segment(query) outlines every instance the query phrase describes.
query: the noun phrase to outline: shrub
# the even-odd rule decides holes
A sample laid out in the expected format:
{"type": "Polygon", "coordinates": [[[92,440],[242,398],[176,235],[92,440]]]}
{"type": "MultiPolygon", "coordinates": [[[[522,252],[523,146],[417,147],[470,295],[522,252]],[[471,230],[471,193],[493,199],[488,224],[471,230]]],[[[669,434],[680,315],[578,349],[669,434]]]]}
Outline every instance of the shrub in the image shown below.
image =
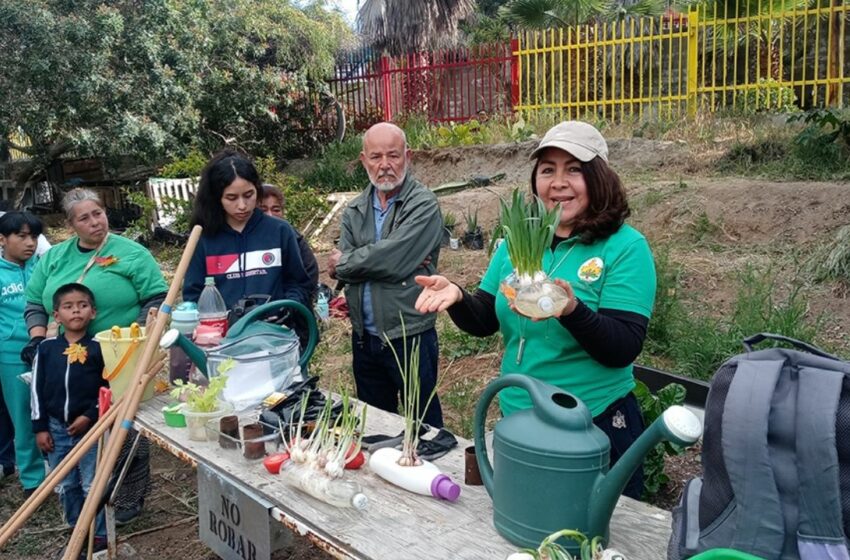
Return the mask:
{"type": "Polygon", "coordinates": [[[348,137],[343,142],[330,144],[316,161],[312,169],[303,176],[303,183],[322,192],[355,191],[360,190],[368,184],[368,177],[361,164],[357,160],[362,148],[362,142],[360,137],[348,137]]]}
{"type": "Polygon", "coordinates": [[[311,220],[327,212],[330,207],[325,197],[318,189],[305,185],[293,176],[282,173],[278,168],[273,157],[259,158],[255,161],[262,181],[273,184],[283,192],[285,199],[285,218],[295,227],[302,230],[310,225],[311,220]]]}
{"type": "MultiPolygon", "coordinates": [[[[648,426],[664,413],[666,409],[674,405],[681,405],[684,401],[686,394],[685,388],[677,383],[671,383],[659,390],[656,394],[652,394],[646,385],[637,379],[634,391],[640,406],[645,425],[648,426]]],[[[655,446],[646,456],[644,460],[644,501],[649,501],[670,479],[664,471],[665,457],[679,455],[683,452],[682,448],[670,442],[662,442],[655,446]]]]}
{"type": "Polygon", "coordinates": [[[789,113],[799,112],[798,101],[794,89],[772,78],[760,78],[755,87],[736,94],[735,104],[738,109],[746,113],[750,112],[767,111],[789,113]]]}
{"type": "Polygon", "coordinates": [[[209,158],[197,149],[194,148],[184,157],[176,159],[164,165],[159,169],[158,173],[160,177],[169,178],[181,178],[198,177],[206,164],[209,158]]]}

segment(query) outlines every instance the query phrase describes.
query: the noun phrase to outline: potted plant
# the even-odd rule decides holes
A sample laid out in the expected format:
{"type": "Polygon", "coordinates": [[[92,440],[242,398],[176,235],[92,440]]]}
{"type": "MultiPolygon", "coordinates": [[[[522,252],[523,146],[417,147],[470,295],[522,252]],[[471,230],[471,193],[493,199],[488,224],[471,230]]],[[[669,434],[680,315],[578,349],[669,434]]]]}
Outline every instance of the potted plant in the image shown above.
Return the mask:
{"type": "Polygon", "coordinates": [[[481,250],[484,248],[483,234],[478,223],[478,208],[476,207],[474,211],[468,211],[464,213],[464,216],[466,224],[466,230],[463,237],[463,242],[464,246],[470,249],[481,250]]]}
{"type": "Polygon", "coordinates": [[[445,247],[450,245],[450,239],[455,238],[454,232],[457,221],[456,216],[451,212],[448,211],[443,214],[443,234],[441,244],[441,246],[445,247]]]}
{"type": "Polygon", "coordinates": [[[207,386],[201,386],[191,382],[184,382],[179,379],[174,382],[176,386],[170,393],[171,397],[184,403],[182,412],[185,417],[187,426],[189,430],[189,439],[193,441],[207,441],[206,424],[209,420],[220,418],[232,409],[227,403],[221,400],[220,396],[224,389],[228,378],[223,375],[212,377],[207,386]]]}
{"type": "Polygon", "coordinates": [[[541,319],[559,315],[569,302],[569,297],[564,289],[553,282],[543,270],[543,257],[546,250],[551,244],[559,217],[559,206],[548,211],[541,199],[535,196],[528,202],[519,190],[514,190],[511,205],[504,200],[500,200],[500,224],[499,229],[505,240],[509,257],[514,270],[500,285],[500,292],[525,316],[541,319]]]}
{"type": "Polygon", "coordinates": [[[414,340],[409,346],[404,325],[402,321],[403,356],[399,356],[387,335],[383,334],[398,364],[403,383],[400,408],[405,422],[401,449],[386,447],[370,452],[369,467],[374,473],[388,481],[409,491],[450,501],[458,500],[461,488],[456,484],[434,464],[420,458],[417,454],[417,449],[424,417],[436,392],[435,386],[421,407],[419,368],[420,355],[419,340],[414,340]]]}

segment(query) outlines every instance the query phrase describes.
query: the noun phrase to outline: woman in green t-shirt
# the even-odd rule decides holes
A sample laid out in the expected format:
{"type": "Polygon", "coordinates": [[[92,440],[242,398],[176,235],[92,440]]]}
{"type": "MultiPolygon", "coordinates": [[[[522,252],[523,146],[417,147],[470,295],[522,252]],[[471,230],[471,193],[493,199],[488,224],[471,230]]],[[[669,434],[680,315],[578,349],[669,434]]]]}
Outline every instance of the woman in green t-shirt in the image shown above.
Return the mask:
{"type": "MultiPolygon", "coordinates": [[[[89,330],[92,335],[115,326],[127,327],[134,322],[145,325],[148,309],[158,307],[164,301],[168,288],[158,264],[146,248],[127,238],[109,233],[109,225],[105,207],[96,193],[90,190],[77,188],[67,192],[62,202],[69,226],[75,235],[52,248],[39,261],[27,286],[25,316],[30,340],[21,353],[22,360],[31,364],[37,346],[47,335],[48,318],[53,312],[52,295],[61,286],[75,281],[84,284],[96,294],[98,316],[90,323],[89,330]]],[[[150,486],[149,441],[142,437],[132,464],[115,499],[116,521],[122,524],[137,516],[142,508],[145,496],[150,486]]],[[[129,436],[119,459],[119,468],[129,453],[133,438],[129,436]]]]}
{"type": "MultiPolygon", "coordinates": [[[[641,351],[655,297],[655,271],[651,251],[644,236],[624,222],[630,212],[621,180],[608,164],[608,145],[597,129],[586,123],[568,120],[550,129],[532,155],[535,160],[530,189],[551,209],[558,205],[562,211],[551,247],[544,256],[543,270],[572,297],[560,317],[534,322],[511,307],[498,288],[502,280],[514,271],[504,243],[496,250],[478,290],[472,295],[442,276],[416,277],[423,290],[415,304],[421,313],[447,310],[455,325],[474,336],[488,336],[500,331],[505,347],[500,373],[525,373],[576,395],[589,407],[595,422],[610,438],[612,465],[642,432],[644,427],[638,404],[631,390],[635,387],[632,363],[641,351]]],[[[505,415],[532,405],[527,393],[518,388],[507,388],[500,393],[500,407],[505,415]]],[[[639,469],[628,484],[623,494],[640,499],[644,479],[639,469]]]]}

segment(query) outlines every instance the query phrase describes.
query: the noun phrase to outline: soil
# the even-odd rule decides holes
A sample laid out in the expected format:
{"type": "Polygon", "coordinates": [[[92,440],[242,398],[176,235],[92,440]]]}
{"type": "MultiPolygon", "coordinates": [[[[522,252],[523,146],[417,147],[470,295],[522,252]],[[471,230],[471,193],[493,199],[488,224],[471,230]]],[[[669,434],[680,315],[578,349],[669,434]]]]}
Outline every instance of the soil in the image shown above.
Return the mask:
{"type": "MultiPolygon", "coordinates": [[[[730,279],[747,264],[770,265],[782,283],[817,265],[839,228],[850,223],[850,183],[777,182],[747,178],[714,176],[714,163],[727,147],[721,144],[695,147],[681,142],[665,142],[635,138],[610,141],[610,159],[624,180],[633,210],[630,222],[647,235],[654,247],[663,245],[683,268],[683,295],[720,314],[730,309],[736,295],[730,279]]],[[[505,178],[491,186],[470,189],[440,198],[441,208],[461,217],[464,211],[479,209],[479,222],[488,240],[496,221],[499,197],[527,184],[531,166],[527,160],[535,142],[422,151],[414,153],[414,174],[431,186],[481,175],[507,174],[505,178]]],[[[162,451],[156,451],[152,461],[154,488],[141,519],[119,529],[119,538],[127,540],[145,559],[164,558],[200,559],[215,558],[197,537],[195,476],[191,468],[162,451]]],[[[498,373],[499,352],[488,350],[468,356],[441,360],[441,393],[449,388],[466,398],[456,404],[444,403],[448,425],[461,434],[468,430],[469,403],[474,403],[483,386],[498,373]]],[[[4,552],[3,558],[16,559],[49,558],[68,535],[61,525],[57,503],[52,497],[4,552]]],[[[827,282],[814,289],[808,303],[812,313],[823,315],[831,326],[824,330],[825,341],[838,348],[850,349],[850,311],[846,287],[827,282]]],[[[312,364],[329,386],[350,385],[349,329],[345,320],[331,320],[312,364]]],[[[440,271],[463,286],[475,286],[489,261],[485,251],[445,249],[440,257],[440,271]]],[[[699,447],[667,460],[667,473],[671,480],[653,502],[668,509],[677,502],[684,483],[701,472],[699,447]]],[[[0,519],[6,519],[22,501],[16,480],[0,481],[0,519]]],[[[315,244],[323,282],[334,285],[325,272],[326,259],[339,228],[335,220],[315,244]]],[[[279,558],[316,559],[328,557],[305,539],[297,538],[292,549],[280,553],[279,558]]],[[[464,225],[460,218],[456,231],[461,232],[464,225]]]]}

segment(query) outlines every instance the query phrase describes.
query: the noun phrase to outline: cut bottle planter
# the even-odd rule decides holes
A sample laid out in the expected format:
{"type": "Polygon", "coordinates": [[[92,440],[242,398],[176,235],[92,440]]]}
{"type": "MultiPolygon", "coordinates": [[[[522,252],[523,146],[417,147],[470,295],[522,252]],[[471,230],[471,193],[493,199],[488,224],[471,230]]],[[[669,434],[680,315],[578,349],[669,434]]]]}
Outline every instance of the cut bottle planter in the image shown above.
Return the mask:
{"type": "Polygon", "coordinates": [[[213,420],[217,420],[221,417],[226,415],[231,412],[232,407],[223,404],[218,410],[210,412],[195,412],[184,408],[183,414],[186,419],[186,424],[189,431],[189,439],[193,441],[208,441],[206,426],[209,421],[213,420]]]}
{"type": "Polygon", "coordinates": [[[501,282],[500,290],[505,296],[522,314],[532,318],[543,319],[555,316],[560,316],[570,299],[566,291],[555,283],[543,272],[536,272],[534,276],[522,275],[513,272],[501,282]]]}

